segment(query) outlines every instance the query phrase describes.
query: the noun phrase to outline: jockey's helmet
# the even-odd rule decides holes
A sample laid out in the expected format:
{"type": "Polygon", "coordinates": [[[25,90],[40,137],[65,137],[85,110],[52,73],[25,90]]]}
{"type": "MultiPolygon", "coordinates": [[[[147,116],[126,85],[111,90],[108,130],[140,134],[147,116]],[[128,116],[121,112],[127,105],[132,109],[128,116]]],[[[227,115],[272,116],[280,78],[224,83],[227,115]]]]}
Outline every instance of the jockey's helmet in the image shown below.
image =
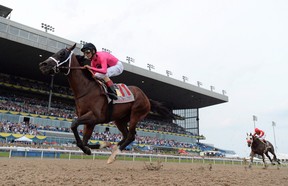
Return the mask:
{"type": "Polygon", "coordinates": [[[255,128],[255,132],[257,133],[261,131],[257,128],[255,128]]]}
{"type": "Polygon", "coordinates": [[[88,43],[84,44],[81,50],[83,52],[88,51],[86,50],[91,50],[92,53],[92,50],[96,50],[94,51],[97,52],[97,50],[95,46],[91,43],[88,43]]]}

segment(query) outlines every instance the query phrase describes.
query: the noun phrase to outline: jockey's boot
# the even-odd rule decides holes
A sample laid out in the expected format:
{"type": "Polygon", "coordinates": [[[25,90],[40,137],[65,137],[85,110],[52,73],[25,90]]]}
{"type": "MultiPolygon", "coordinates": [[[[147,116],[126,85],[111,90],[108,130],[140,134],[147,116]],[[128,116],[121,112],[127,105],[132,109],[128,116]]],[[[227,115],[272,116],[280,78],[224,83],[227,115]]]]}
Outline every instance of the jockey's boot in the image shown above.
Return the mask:
{"type": "Polygon", "coordinates": [[[118,99],[116,89],[114,84],[110,85],[112,86],[107,86],[108,90],[108,94],[109,98],[113,100],[117,100],[118,99]]]}

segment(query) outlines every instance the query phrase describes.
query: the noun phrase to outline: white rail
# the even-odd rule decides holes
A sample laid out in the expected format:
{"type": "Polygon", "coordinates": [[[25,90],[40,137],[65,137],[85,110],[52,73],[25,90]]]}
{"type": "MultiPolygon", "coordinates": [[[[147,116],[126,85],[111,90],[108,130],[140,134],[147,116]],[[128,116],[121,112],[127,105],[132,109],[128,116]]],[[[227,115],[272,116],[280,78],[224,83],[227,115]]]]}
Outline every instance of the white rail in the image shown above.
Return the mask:
{"type": "MultiPolygon", "coordinates": [[[[123,153],[125,152],[118,154],[117,156],[127,157],[132,157],[132,161],[136,161],[137,156],[138,158],[147,158],[151,162],[156,159],[160,159],[165,162],[171,161],[172,160],[175,162],[180,162],[178,163],[185,162],[189,162],[193,163],[195,162],[200,163],[221,164],[230,164],[235,165],[233,164],[241,165],[245,164],[244,160],[240,159],[218,158],[203,157],[187,156],[175,156],[171,155],[155,154],[151,154],[129,153],[123,153]]],[[[57,158],[57,153],[63,153],[68,154],[68,159],[70,160],[73,155],[81,155],[82,159],[85,155],[81,150],[68,150],[48,149],[44,149],[25,147],[0,147],[0,152],[3,151],[9,152],[9,158],[13,158],[12,152],[18,151],[19,152],[24,152],[24,157],[29,157],[28,151],[29,152],[41,152],[40,158],[42,159],[45,158],[44,153],[44,152],[48,152],[55,153],[54,159],[55,158],[57,158]]],[[[112,153],[110,152],[92,151],[92,157],[93,161],[95,159],[97,155],[103,155],[108,156],[112,153]]],[[[255,160],[255,164],[263,164],[261,163],[263,162],[255,160]]]]}

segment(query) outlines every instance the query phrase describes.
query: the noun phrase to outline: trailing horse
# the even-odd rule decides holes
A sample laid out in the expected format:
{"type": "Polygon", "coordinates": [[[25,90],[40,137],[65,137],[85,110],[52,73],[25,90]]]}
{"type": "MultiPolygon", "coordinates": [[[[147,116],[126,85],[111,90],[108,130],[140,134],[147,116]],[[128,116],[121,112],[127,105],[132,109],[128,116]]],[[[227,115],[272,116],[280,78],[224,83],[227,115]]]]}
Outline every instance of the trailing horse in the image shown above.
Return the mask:
{"type": "Polygon", "coordinates": [[[265,167],[267,167],[267,165],[265,161],[265,157],[264,154],[267,156],[272,164],[273,165],[275,165],[274,161],[280,164],[280,160],[278,158],[277,160],[276,154],[275,154],[273,145],[268,141],[266,139],[266,143],[262,141],[257,137],[253,135],[251,134],[253,133],[248,134],[247,132],[246,142],[247,140],[248,147],[251,147],[250,160],[249,167],[251,168],[253,161],[254,156],[257,154],[261,156],[265,167]],[[273,156],[273,162],[272,160],[268,153],[270,152],[273,156]]]}
{"type": "Polygon", "coordinates": [[[67,75],[70,87],[73,91],[76,107],[76,114],[79,117],[72,122],[71,127],[75,137],[77,146],[86,154],[91,155],[91,148],[100,148],[102,147],[89,145],[88,142],[96,125],[113,121],[123,136],[123,139],[113,149],[112,153],[107,162],[108,163],[112,163],[115,159],[117,154],[121,152],[126,147],[135,140],[136,126],[139,121],[145,118],[150,111],[152,111],[168,119],[175,119],[173,114],[166,108],[157,102],[152,100],[149,100],[142,90],[135,86],[128,86],[128,88],[134,97],[133,101],[122,103],[112,104],[113,101],[109,103],[108,100],[107,93],[99,80],[95,81],[92,77],[90,72],[81,64],[78,61],[76,57],[73,53],[76,44],[75,44],[69,48],[62,49],[44,61],[39,64],[39,68],[44,75],[52,75],[61,72],[67,75]],[[83,135],[83,139],[82,141],[79,135],[77,129],[79,125],[84,125],[83,135]]]}

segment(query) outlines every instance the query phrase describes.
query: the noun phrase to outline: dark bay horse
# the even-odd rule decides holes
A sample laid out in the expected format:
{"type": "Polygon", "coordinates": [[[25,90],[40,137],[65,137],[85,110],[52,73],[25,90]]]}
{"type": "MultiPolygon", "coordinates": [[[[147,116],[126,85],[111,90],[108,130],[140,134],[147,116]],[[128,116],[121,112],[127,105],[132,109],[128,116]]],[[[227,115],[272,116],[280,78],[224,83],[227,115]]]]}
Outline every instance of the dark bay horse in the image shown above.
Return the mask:
{"type": "Polygon", "coordinates": [[[268,153],[270,152],[273,156],[273,160],[280,164],[280,160],[279,159],[278,160],[274,151],[274,147],[273,146],[269,141],[265,140],[267,142],[265,143],[251,133],[249,135],[247,132],[247,136],[246,140],[249,148],[250,147],[251,147],[250,160],[251,160],[249,166],[251,168],[253,161],[254,156],[257,154],[261,156],[265,167],[267,167],[267,165],[265,161],[265,157],[264,154],[266,155],[272,164],[273,165],[275,165],[268,153]]]}
{"type": "Polygon", "coordinates": [[[128,86],[134,96],[135,100],[133,102],[117,104],[113,104],[113,113],[109,112],[108,106],[107,95],[99,82],[92,78],[91,73],[82,66],[78,61],[76,57],[73,53],[76,44],[75,44],[69,48],[62,49],[44,61],[39,64],[39,68],[44,75],[49,75],[61,72],[67,75],[70,87],[73,91],[76,107],[76,114],[79,117],[72,122],[71,127],[75,137],[77,145],[84,153],[91,155],[91,148],[100,148],[87,144],[90,138],[94,129],[95,125],[114,121],[116,126],[123,135],[123,139],[113,148],[112,153],[107,162],[108,163],[112,163],[115,159],[116,155],[122,151],[126,147],[135,140],[136,126],[139,121],[145,118],[150,111],[157,113],[169,119],[175,119],[173,114],[168,109],[157,102],[152,100],[149,100],[142,90],[135,86],[128,86]],[[83,135],[83,139],[82,141],[79,135],[77,129],[79,125],[84,125],[83,135]]]}

